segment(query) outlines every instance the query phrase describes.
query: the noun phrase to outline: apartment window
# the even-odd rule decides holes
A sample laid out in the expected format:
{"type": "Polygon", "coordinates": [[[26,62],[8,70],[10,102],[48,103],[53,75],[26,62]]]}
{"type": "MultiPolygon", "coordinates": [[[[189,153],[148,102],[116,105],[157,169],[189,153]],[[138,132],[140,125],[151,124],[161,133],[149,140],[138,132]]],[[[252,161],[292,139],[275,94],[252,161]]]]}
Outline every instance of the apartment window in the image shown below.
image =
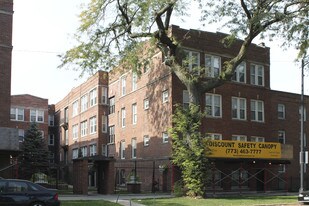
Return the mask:
{"type": "Polygon", "coordinates": [[[54,126],[54,115],[48,115],[48,120],[49,126],[54,126]]]}
{"type": "Polygon", "coordinates": [[[76,124],[72,126],[72,136],[73,140],[79,139],[78,138],[78,124],[76,124]]]}
{"type": "Polygon", "coordinates": [[[91,107],[97,104],[97,89],[95,88],[93,89],[89,92],[90,100],[90,107],[91,107]]]}
{"type": "Polygon", "coordinates": [[[250,83],[253,85],[264,86],[264,67],[261,65],[259,65],[251,64],[250,71],[250,83]]]}
{"type": "Polygon", "coordinates": [[[278,119],[285,119],[285,105],[283,104],[278,104],[277,111],[278,109],[278,119]]]}
{"type": "Polygon", "coordinates": [[[82,157],[87,157],[88,156],[87,151],[87,146],[84,146],[80,148],[82,157]]]}
{"type": "Polygon", "coordinates": [[[95,115],[93,118],[92,116],[89,120],[90,124],[90,134],[92,134],[96,133],[97,129],[97,120],[95,115]]]}
{"type": "Polygon", "coordinates": [[[104,144],[102,144],[102,156],[107,157],[108,155],[108,145],[104,144]]]}
{"type": "Polygon", "coordinates": [[[81,122],[80,126],[81,124],[81,137],[83,137],[87,135],[87,120],[86,119],[85,121],[81,122]]]}
{"type": "Polygon", "coordinates": [[[126,76],[122,76],[124,77],[121,77],[121,96],[127,95],[126,94],[126,76]]]}
{"type": "Polygon", "coordinates": [[[184,50],[185,54],[185,58],[182,62],[183,67],[187,68],[190,71],[196,72],[200,73],[198,71],[194,71],[194,70],[199,68],[200,64],[200,54],[201,53],[187,50],[184,50]]]}
{"type": "Polygon", "coordinates": [[[77,115],[78,115],[78,100],[77,100],[75,101],[74,101],[72,106],[73,110],[72,115],[73,117],[77,115]]]}
{"type": "Polygon", "coordinates": [[[49,134],[48,143],[48,145],[54,145],[54,135],[53,134],[49,134]]]}
{"type": "Polygon", "coordinates": [[[246,64],[247,63],[243,62],[238,65],[232,78],[233,81],[242,83],[246,83],[246,64]]]}
{"type": "Polygon", "coordinates": [[[87,110],[88,106],[88,95],[85,95],[81,97],[81,112],[83,112],[87,110]]]}
{"type": "Polygon", "coordinates": [[[221,95],[211,94],[207,93],[206,96],[206,113],[208,117],[221,117],[222,115],[221,116],[222,111],[221,106],[221,95]]]}
{"type": "Polygon", "coordinates": [[[206,135],[209,139],[214,140],[222,140],[222,135],[220,134],[213,133],[209,133],[206,135]]]}
{"type": "MultiPolygon", "coordinates": [[[[299,108],[299,121],[301,121],[302,107],[301,105],[299,108]]],[[[303,116],[303,120],[306,121],[306,109],[304,106],[304,110],[303,113],[304,111],[303,116]]]]}
{"type": "Polygon", "coordinates": [[[145,146],[149,146],[149,143],[150,139],[148,135],[144,135],[143,139],[144,145],[145,146]]]}
{"type": "Polygon", "coordinates": [[[168,102],[169,94],[168,95],[168,90],[166,90],[162,92],[162,99],[163,103],[168,102]]]}
{"type": "Polygon", "coordinates": [[[10,109],[10,119],[13,120],[20,121],[24,121],[24,109],[20,108],[18,108],[14,107],[10,109]]]}
{"type": "Polygon", "coordinates": [[[265,142],[265,138],[264,137],[260,137],[252,136],[250,139],[251,142],[265,142]]]}
{"type": "Polygon", "coordinates": [[[104,104],[108,104],[108,88],[106,87],[102,87],[102,91],[100,92],[102,92],[101,97],[101,103],[104,104]]]}
{"type": "Polygon", "coordinates": [[[135,103],[136,104],[132,104],[132,124],[136,124],[137,122],[137,104],[135,103]]]}
{"type": "Polygon", "coordinates": [[[115,97],[111,97],[109,100],[109,114],[111,114],[115,113],[115,97]]]}
{"type": "Polygon", "coordinates": [[[79,152],[78,148],[76,148],[72,150],[72,159],[74,159],[78,158],[78,154],[79,152]]]}
{"type": "Polygon", "coordinates": [[[30,118],[31,122],[44,122],[44,112],[43,110],[35,109],[31,109],[30,112],[30,118]]]}
{"type": "Polygon", "coordinates": [[[108,125],[108,117],[106,115],[102,115],[102,133],[107,133],[108,125]]]}
{"type": "Polygon", "coordinates": [[[89,153],[90,156],[95,156],[97,153],[96,144],[93,144],[89,146],[90,155],[89,153]]]}
{"type": "Polygon", "coordinates": [[[120,157],[121,159],[125,159],[125,142],[123,139],[120,143],[120,157]]]}
{"type": "Polygon", "coordinates": [[[43,130],[39,130],[41,134],[41,136],[44,140],[44,131],[43,130]]]}
{"type": "Polygon", "coordinates": [[[255,100],[251,100],[251,120],[253,121],[264,122],[264,103],[263,101],[255,100]]]}
{"type": "Polygon", "coordinates": [[[232,135],[232,140],[235,141],[247,141],[247,136],[241,135],[232,135]]]}
{"type": "Polygon", "coordinates": [[[110,126],[109,129],[109,143],[112,144],[114,143],[115,139],[115,126],[113,125],[114,126],[110,126]]]}
{"type": "Polygon", "coordinates": [[[49,153],[48,157],[49,159],[49,163],[52,164],[54,163],[54,153],[49,153]]]}
{"type": "Polygon", "coordinates": [[[125,126],[126,113],[125,108],[122,108],[121,111],[121,125],[123,129],[125,126]]]}
{"type": "Polygon", "coordinates": [[[217,56],[207,55],[205,55],[205,61],[206,71],[205,71],[207,76],[210,77],[218,77],[221,71],[221,58],[217,56]]]}
{"type": "Polygon", "coordinates": [[[285,144],[285,131],[281,130],[279,130],[278,133],[278,142],[282,144],[285,144]]]}
{"type": "Polygon", "coordinates": [[[189,92],[187,90],[183,90],[183,108],[189,109],[189,101],[190,103],[189,98],[189,92]]]}
{"type": "Polygon", "coordinates": [[[137,151],[137,142],[136,138],[132,138],[131,142],[132,148],[132,159],[135,159],[137,154],[136,155],[137,151]]]}
{"type": "Polygon", "coordinates": [[[163,143],[167,143],[168,141],[168,137],[169,139],[168,134],[167,132],[163,132],[162,135],[163,143]]]}
{"type": "Polygon", "coordinates": [[[24,140],[24,135],[25,133],[23,129],[18,129],[19,142],[23,142],[24,140]]]}
{"type": "Polygon", "coordinates": [[[132,91],[135,91],[137,88],[137,81],[138,77],[136,72],[133,72],[132,77],[132,91]]]}
{"type": "Polygon", "coordinates": [[[232,118],[235,119],[242,120],[246,120],[246,99],[242,98],[232,97],[232,118]]]}
{"type": "Polygon", "coordinates": [[[147,98],[145,99],[144,100],[144,110],[150,109],[149,108],[149,99],[147,98]]]}

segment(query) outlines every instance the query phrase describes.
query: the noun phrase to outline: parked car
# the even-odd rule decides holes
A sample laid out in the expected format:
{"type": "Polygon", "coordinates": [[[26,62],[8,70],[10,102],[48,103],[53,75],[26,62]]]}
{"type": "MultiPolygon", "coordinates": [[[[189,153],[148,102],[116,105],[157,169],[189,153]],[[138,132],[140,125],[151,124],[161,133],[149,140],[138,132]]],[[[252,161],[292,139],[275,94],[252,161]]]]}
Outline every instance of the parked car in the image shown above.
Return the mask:
{"type": "Polygon", "coordinates": [[[298,197],[298,201],[303,204],[309,204],[309,191],[304,191],[300,193],[299,193],[298,197]]]}
{"type": "Polygon", "coordinates": [[[60,206],[60,202],[58,199],[58,194],[56,190],[51,190],[44,187],[35,183],[29,181],[16,179],[0,179],[0,205],[11,206],[20,206],[18,205],[25,206],[60,206]]]}

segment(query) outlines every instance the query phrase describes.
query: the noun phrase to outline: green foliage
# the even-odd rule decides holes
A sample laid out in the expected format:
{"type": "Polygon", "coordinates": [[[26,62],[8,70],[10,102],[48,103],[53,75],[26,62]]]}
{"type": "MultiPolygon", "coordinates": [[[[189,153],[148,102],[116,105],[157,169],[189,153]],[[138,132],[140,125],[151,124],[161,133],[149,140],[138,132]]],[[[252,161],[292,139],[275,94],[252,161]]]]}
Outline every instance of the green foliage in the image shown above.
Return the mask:
{"type": "Polygon", "coordinates": [[[34,121],[33,123],[31,123],[30,127],[26,133],[24,140],[21,147],[22,148],[22,152],[20,156],[19,155],[20,169],[20,173],[25,179],[29,179],[33,175],[32,174],[41,172],[45,174],[47,170],[49,165],[48,159],[49,155],[49,152],[45,142],[45,140],[42,136],[42,134],[38,129],[37,125],[34,121]]]}
{"type": "Polygon", "coordinates": [[[184,185],[187,190],[187,195],[192,196],[204,196],[205,194],[206,185],[208,180],[209,165],[206,154],[208,153],[208,149],[205,145],[206,138],[201,135],[200,130],[201,120],[204,115],[200,110],[199,106],[190,103],[189,109],[184,109],[180,106],[176,106],[176,110],[173,119],[173,127],[169,131],[173,140],[173,149],[172,160],[175,165],[179,166],[182,170],[182,177],[184,185]]]}
{"type": "Polygon", "coordinates": [[[173,189],[174,193],[173,194],[177,197],[181,197],[185,195],[185,191],[183,182],[181,181],[183,180],[179,180],[174,183],[174,187],[173,189]]]}

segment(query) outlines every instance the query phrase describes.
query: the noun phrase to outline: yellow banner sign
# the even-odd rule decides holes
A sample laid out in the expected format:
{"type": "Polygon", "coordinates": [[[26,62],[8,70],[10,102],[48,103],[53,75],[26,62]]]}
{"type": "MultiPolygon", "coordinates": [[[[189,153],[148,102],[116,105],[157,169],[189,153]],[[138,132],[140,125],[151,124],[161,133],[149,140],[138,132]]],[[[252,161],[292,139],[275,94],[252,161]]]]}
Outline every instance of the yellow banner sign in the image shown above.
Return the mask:
{"type": "Polygon", "coordinates": [[[210,140],[206,142],[207,146],[211,151],[211,153],[207,156],[211,157],[220,158],[254,158],[259,159],[257,158],[270,159],[280,159],[281,157],[281,145],[280,143],[272,142],[248,142],[238,141],[218,140],[210,140]]]}

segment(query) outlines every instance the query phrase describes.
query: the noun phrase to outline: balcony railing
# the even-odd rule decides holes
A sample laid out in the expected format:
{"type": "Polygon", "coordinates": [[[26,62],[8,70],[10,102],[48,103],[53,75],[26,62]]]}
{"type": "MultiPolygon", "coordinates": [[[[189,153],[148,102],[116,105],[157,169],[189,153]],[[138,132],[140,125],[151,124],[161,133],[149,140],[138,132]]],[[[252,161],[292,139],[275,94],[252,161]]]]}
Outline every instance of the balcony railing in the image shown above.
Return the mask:
{"type": "Polygon", "coordinates": [[[64,128],[66,131],[68,128],[68,118],[66,117],[62,118],[60,120],[60,126],[64,128]]]}

